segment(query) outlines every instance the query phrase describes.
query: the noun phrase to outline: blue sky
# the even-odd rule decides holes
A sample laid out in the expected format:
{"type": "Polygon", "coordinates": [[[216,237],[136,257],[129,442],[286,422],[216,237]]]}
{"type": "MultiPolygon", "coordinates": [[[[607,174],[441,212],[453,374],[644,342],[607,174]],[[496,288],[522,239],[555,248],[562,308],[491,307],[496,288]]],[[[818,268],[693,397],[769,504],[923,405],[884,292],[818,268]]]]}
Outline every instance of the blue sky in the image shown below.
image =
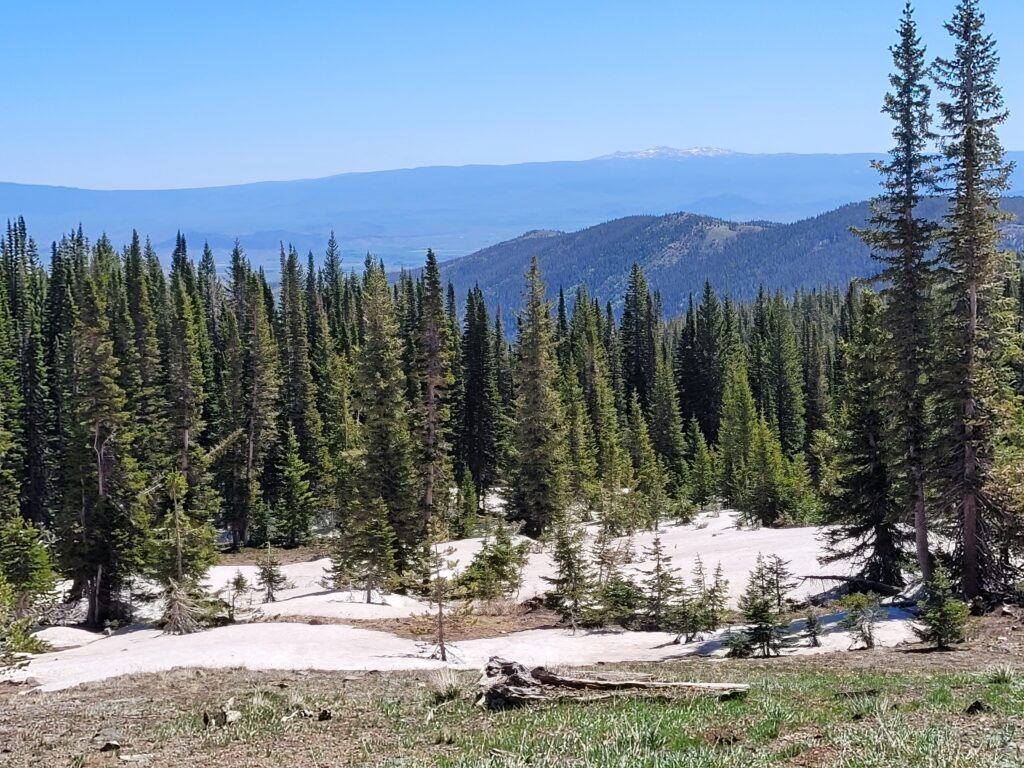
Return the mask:
{"type": "MultiPolygon", "coordinates": [[[[496,163],[587,158],[619,150],[655,146],[713,146],[751,152],[839,152],[884,150],[890,127],[878,111],[890,63],[888,51],[904,0],[743,0],[640,2],[434,2],[293,0],[289,2],[86,2],[51,0],[6,4],[0,56],[6,117],[0,122],[0,180],[105,188],[163,188],[311,177],[342,172],[441,164],[496,163]]],[[[983,6],[1002,55],[1001,81],[1012,116],[1002,135],[1007,148],[1024,149],[1024,4],[1018,0],[984,0],[983,6]]],[[[943,24],[954,0],[919,0],[919,22],[931,54],[948,48],[943,24]]]]}

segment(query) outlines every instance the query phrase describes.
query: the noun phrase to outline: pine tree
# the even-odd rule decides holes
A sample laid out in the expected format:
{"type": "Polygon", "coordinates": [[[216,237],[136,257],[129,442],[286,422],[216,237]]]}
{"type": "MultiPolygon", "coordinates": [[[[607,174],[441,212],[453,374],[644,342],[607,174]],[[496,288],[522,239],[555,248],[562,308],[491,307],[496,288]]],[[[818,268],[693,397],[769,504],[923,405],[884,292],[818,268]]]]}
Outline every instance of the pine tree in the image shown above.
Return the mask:
{"type": "Polygon", "coordinates": [[[955,53],[951,59],[937,59],[933,68],[937,82],[949,100],[940,102],[945,160],[943,178],[951,200],[939,251],[946,280],[943,290],[946,310],[941,320],[940,348],[944,350],[943,368],[938,380],[938,413],[942,421],[941,468],[942,497],[955,520],[960,555],[958,566],[966,598],[1005,586],[1006,577],[995,549],[997,532],[1009,510],[1001,507],[991,487],[992,464],[1001,426],[1013,418],[1004,356],[1009,319],[1000,285],[1010,262],[999,249],[1000,195],[1007,187],[1012,165],[1005,163],[996,129],[1008,118],[1000,89],[994,80],[998,62],[993,38],[984,32],[984,18],[976,0],[961,0],[946,27],[954,41],[955,53]]]}
{"type": "Polygon", "coordinates": [[[584,530],[573,518],[569,510],[562,510],[551,524],[552,556],[555,566],[555,576],[544,578],[553,587],[550,594],[556,610],[563,621],[567,623],[575,630],[581,622],[592,584],[590,569],[584,548],[584,530]]]}
{"type": "Polygon", "coordinates": [[[790,458],[804,449],[805,443],[804,401],[801,353],[795,328],[781,291],[773,299],[770,319],[772,343],[769,362],[769,374],[773,391],[773,421],[777,427],[780,442],[785,455],[790,458]]]}
{"type": "Polygon", "coordinates": [[[275,529],[279,535],[284,546],[293,547],[307,542],[310,538],[315,510],[315,499],[308,477],[308,467],[301,457],[297,435],[294,429],[289,424],[285,433],[285,442],[279,474],[281,481],[275,512],[275,529]]]}
{"type": "Polygon", "coordinates": [[[750,449],[745,466],[746,486],[742,501],[742,508],[747,515],[759,524],[769,526],[774,525],[781,515],[785,491],[785,461],[778,437],[762,415],[755,421],[750,449]]]}
{"type": "MultiPolygon", "coordinates": [[[[869,228],[857,231],[882,266],[879,278],[885,282],[881,325],[892,334],[885,348],[890,375],[878,383],[877,395],[886,392],[891,403],[883,416],[891,426],[892,475],[901,478],[901,507],[914,521],[917,563],[926,581],[931,571],[926,510],[926,475],[928,430],[927,397],[929,387],[926,382],[933,341],[932,335],[934,262],[930,254],[936,235],[936,224],[917,211],[922,197],[931,194],[935,181],[935,159],[926,151],[933,138],[929,105],[928,67],[910,2],[906,3],[900,25],[898,43],[891,48],[895,71],[889,76],[892,91],[886,95],[882,111],[894,121],[893,136],[895,142],[887,160],[873,162],[882,179],[882,192],[872,200],[869,228]]],[[[888,507],[890,499],[874,490],[874,504],[888,507]]],[[[857,429],[856,414],[846,426],[857,429]]],[[[886,554],[892,566],[896,552],[886,554]]],[[[895,575],[888,568],[887,579],[895,575]]]]}
{"type": "Polygon", "coordinates": [[[303,273],[297,250],[290,247],[286,255],[282,247],[281,260],[282,277],[279,326],[281,330],[280,352],[282,357],[281,416],[284,424],[291,424],[297,433],[302,459],[318,474],[326,463],[323,453],[323,429],[317,404],[317,395],[310,362],[307,311],[302,285],[303,273]]]}
{"type": "Polygon", "coordinates": [[[49,524],[52,499],[52,474],[54,469],[49,440],[51,429],[51,406],[45,355],[46,344],[43,333],[46,274],[35,262],[34,246],[27,257],[25,281],[24,316],[21,323],[20,342],[20,370],[22,405],[21,422],[25,452],[25,464],[22,470],[21,506],[23,516],[39,524],[49,524]]]}
{"type": "MultiPolygon", "coordinates": [[[[583,393],[574,371],[570,370],[563,378],[561,387],[563,409],[565,416],[565,432],[566,472],[566,489],[569,499],[590,505],[598,495],[596,490],[597,462],[593,434],[583,398],[583,393]]],[[[567,365],[571,365],[571,355],[569,355],[567,365]]]]}
{"type": "Polygon", "coordinates": [[[628,522],[630,531],[641,525],[653,525],[661,518],[670,516],[670,508],[669,499],[666,493],[666,473],[655,451],[642,410],[638,393],[631,394],[627,420],[628,427],[627,438],[628,450],[632,460],[633,475],[636,481],[630,491],[631,506],[633,510],[633,515],[628,522]]]}
{"type": "Polygon", "coordinates": [[[345,557],[354,576],[362,586],[368,603],[373,601],[374,592],[384,592],[395,576],[395,551],[398,544],[389,518],[388,509],[383,499],[377,498],[370,502],[370,506],[359,517],[356,527],[351,533],[352,541],[350,550],[345,557]]]}
{"type": "Polygon", "coordinates": [[[422,491],[422,513],[426,526],[432,518],[444,518],[450,502],[451,471],[449,438],[451,433],[451,410],[449,402],[449,391],[454,382],[451,340],[449,336],[450,327],[444,306],[444,298],[437,260],[432,250],[428,250],[422,281],[422,295],[417,343],[417,366],[419,381],[417,386],[419,427],[418,431],[420,456],[419,461],[422,491]]]}
{"type": "Polygon", "coordinates": [[[672,366],[667,357],[667,352],[662,351],[657,357],[649,414],[649,424],[651,440],[655,451],[669,475],[674,494],[679,495],[685,492],[688,481],[689,469],[685,460],[686,449],[679,406],[672,374],[672,366]]]}
{"type": "Polygon", "coordinates": [[[721,409],[719,445],[719,464],[721,472],[721,494],[727,502],[734,505],[742,504],[746,497],[748,482],[747,464],[757,423],[753,400],[744,364],[735,360],[728,369],[721,409]]]}
{"type": "Polygon", "coordinates": [[[511,519],[523,521],[526,535],[537,536],[560,510],[565,499],[564,476],[564,417],[557,389],[558,368],[555,357],[554,338],[549,305],[545,298],[545,286],[541,278],[538,260],[534,258],[527,276],[528,283],[525,295],[525,305],[520,319],[515,404],[515,419],[509,477],[509,514],[511,519]]]}
{"type": "Polygon", "coordinates": [[[825,561],[851,560],[858,565],[864,578],[896,586],[903,585],[902,569],[908,558],[908,531],[904,521],[906,506],[900,502],[887,447],[893,431],[902,430],[905,425],[890,422],[891,414],[880,394],[886,390],[891,372],[887,351],[890,340],[882,325],[884,315],[878,298],[866,291],[863,296],[856,329],[846,352],[847,364],[835,465],[835,488],[827,499],[825,520],[831,525],[826,535],[828,554],[825,561]]]}
{"type": "Polygon", "coordinates": [[[465,316],[465,328],[462,339],[464,395],[461,408],[457,457],[472,476],[477,496],[481,496],[496,483],[498,474],[498,437],[501,430],[502,407],[498,385],[498,376],[495,345],[482,291],[475,286],[468,294],[465,316]]]}
{"type": "Polygon", "coordinates": [[[666,618],[670,606],[679,596],[681,586],[676,575],[678,569],[673,567],[671,559],[665,552],[659,530],[656,530],[650,546],[644,550],[644,560],[652,564],[650,569],[642,572],[647,577],[642,582],[645,607],[645,617],[649,630],[663,630],[666,618]]]}
{"type": "Polygon", "coordinates": [[[962,643],[966,638],[966,625],[969,612],[967,605],[953,596],[950,576],[943,567],[939,566],[934,572],[933,578],[929,585],[927,598],[920,604],[919,620],[924,626],[916,631],[923,641],[934,643],[939,650],[947,650],[952,643],[962,643]]]}
{"type": "Polygon", "coordinates": [[[763,557],[759,555],[754,569],[751,573],[746,590],[739,600],[739,607],[748,626],[744,631],[747,640],[755,650],[765,657],[777,655],[782,645],[783,636],[780,624],[781,618],[777,611],[774,590],[768,568],[763,557]]]}
{"type": "Polygon", "coordinates": [[[692,370],[693,382],[682,403],[689,406],[689,416],[694,416],[700,421],[703,432],[712,443],[718,440],[719,425],[724,395],[726,389],[732,351],[730,347],[725,312],[710,283],[705,283],[702,300],[695,313],[693,337],[692,370]]]}
{"type": "Polygon", "coordinates": [[[256,562],[257,573],[256,578],[256,585],[263,593],[263,602],[268,603],[276,601],[277,593],[287,585],[287,580],[280,566],[280,562],[270,544],[270,538],[268,534],[266,547],[263,554],[256,562]]]}
{"type": "Polygon", "coordinates": [[[62,464],[65,488],[77,488],[77,493],[65,495],[61,523],[62,567],[72,577],[75,591],[84,591],[88,598],[87,624],[102,627],[107,621],[127,616],[119,597],[129,578],[141,568],[149,536],[147,520],[138,507],[137,499],[142,489],[137,463],[124,449],[130,444],[130,432],[124,392],[118,385],[118,363],[114,355],[105,303],[97,282],[104,279],[95,263],[84,277],[81,292],[81,303],[72,342],[77,367],[71,386],[72,437],[62,464]]]}
{"type": "Polygon", "coordinates": [[[705,509],[715,497],[715,474],[710,451],[699,424],[696,419],[691,419],[690,423],[689,438],[691,458],[690,465],[690,487],[692,500],[700,510],[705,509]]]}
{"type": "Polygon", "coordinates": [[[388,511],[390,525],[398,539],[397,563],[404,566],[408,554],[420,543],[426,532],[423,516],[418,514],[419,498],[413,462],[413,444],[409,429],[410,417],[405,395],[405,379],[401,367],[401,351],[397,320],[386,276],[382,269],[368,261],[363,288],[364,339],[356,361],[356,383],[362,419],[361,433],[363,456],[359,485],[364,507],[376,504],[379,498],[388,511]]]}
{"type": "Polygon", "coordinates": [[[15,613],[23,613],[33,601],[51,592],[57,583],[52,554],[41,530],[20,516],[11,515],[4,519],[0,518],[0,579],[12,590],[15,613]]]}
{"type": "Polygon", "coordinates": [[[640,266],[634,262],[628,279],[620,331],[622,355],[622,367],[626,398],[636,392],[644,409],[649,407],[651,391],[654,385],[656,344],[656,324],[651,297],[646,279],[640,266]]]}

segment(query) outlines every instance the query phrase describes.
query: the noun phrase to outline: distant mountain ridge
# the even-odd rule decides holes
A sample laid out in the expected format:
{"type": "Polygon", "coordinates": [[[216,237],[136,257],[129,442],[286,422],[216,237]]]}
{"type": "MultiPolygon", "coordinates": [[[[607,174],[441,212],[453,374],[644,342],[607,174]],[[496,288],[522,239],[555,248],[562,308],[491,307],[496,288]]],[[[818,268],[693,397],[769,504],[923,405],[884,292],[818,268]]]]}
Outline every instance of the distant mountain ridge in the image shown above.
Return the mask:
{"type": "MultiPolygon", "coordinates": [[[[706,279],[719,291],[739,299],[753,297],[761,284],[786,291],[846,284],[852,279],[872,276],[879,270],[867,247],[849,230],[853,226],[864,226],[869,212],[867,202],[844,205],[829,212],[788,224],[763,221],[737,222],[691,213],[625,217],[573,232],[534,231],[441,265],[444,276],[452,281],[461,297],[475,284],[479,284],[490,304],[513,312],[520,306],[525,274],[532,256],[537,255],[552,297],[561,286],[570,298],[577,285],[586,285],[592,295],[619,306],[630,267],[635,262],[642,266],[653,289],[660,291],[666,314],[673,315],[684,310],[690,293],[699,293],[706,279]]],[[[1010,223],[1006,228],[1007,247],[1024,248],[1024,224],[1010,223]]],[[[1024,196],[1003,199],[1003,209],[1024,219],[1024,196]]],[[[942,213],[942,202],[933,199],[923,206],[926,215],[936,218],[942,213]]]]}
{"type": "MultiPolygon", "coordinates": [[[[0,219],[23,215],[42,248],[79,224],[93,237],[105,231],[116,245],[128,242],[133,227],[153,241],[166,256],[180,228],[196,249],[208,238],[219,261],[225,264],[231,244],[237,236],[256,263],[275,269],[281,240],[321,255],[331,230],[336,232],[348,265],[360,265],[367,251],[383,258],[389,266],[420,265],[428,246],[443,260],[463,256],[536,229],[570,232],[637,213],[660,215],[679,210],[731,221],[765,220],[791,222],[870,196],[878,190],[878,174],[869,167],[872,154],[823,155],[799,154],[754,155],[709,148],[677,149],[657,147],[582,161],[530,163],[500,166],[431,167],[340,175],[323,178],[209,188],[145,191],[105,191],[0,183],[0,219]]],[[[1024,153],[1008,153],[1010,160],[1024,161],[1024,153]]],[[[1024,193],[1024,176],[1019,176],[1018,190],[1024,193]]]]}

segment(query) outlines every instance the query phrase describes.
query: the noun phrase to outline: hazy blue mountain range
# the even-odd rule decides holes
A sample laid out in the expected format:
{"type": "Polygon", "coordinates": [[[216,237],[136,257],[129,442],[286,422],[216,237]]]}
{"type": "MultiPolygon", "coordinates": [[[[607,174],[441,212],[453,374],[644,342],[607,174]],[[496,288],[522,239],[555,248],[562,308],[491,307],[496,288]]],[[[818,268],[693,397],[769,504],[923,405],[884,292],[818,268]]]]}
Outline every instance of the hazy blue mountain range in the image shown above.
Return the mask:
{"type": "MultiPolygon", "coordinates": [[[[706,278],[720,291],[736,298],[752,298],[761,284],[786,291],[832,285],[844,286],[851,278],[872,276],[878,269],[865,245],[849,231],[851,226],[864,226],[869,210],[866,202],[845,205],[827,213],[787,224],[764,222],[740,223],[692,213],[676,213],[660,216],[629,216],[570,233],[546,230],[534,231],[441,265],[445,277],[452,280],[461,298],[473,284],[479,284],[491,304],[513,312],[520,306],[525,274],[532,256],[538,255],[552,298],[561,286],[570,300],[576,286],[584,283],[595,297],[620,303],[632,262],[642,265],[653,288],[660,290],[667,316],[684,310],[690,292],[699,293],[706,278]]],[[[1024,225],[1013,223],[1007,225],[1007,247],[1024,249],[1024,225]]],[[[1004,198],[1004,209],[1024,219],[1024,197],[1004,198]]],[[[925,214],[937,219],[942,213],[941,202],[933,199],[924,205],[925,214]]]]}
{"type": "Polygon", "coordinates": [[[536,229],[572,231],[637,213],[656,215],[682,210],[734,221],[759,220],[790,222],[875,194],[878,181],[867,154],[827,155],[752,155],[707,148],[680,150],[661,147],[637,152],[623,152],[586,161],[531,163],[501,166],[434,167],[338,175],[325,178],[196,189],[149,191],[106,191],[0,183],[0,217],[25,216],[31,231],[43,248],[80,222],[92,238],[104,230],[117,245],[127,240],[133,227],[151,238],[161,252],[167,253],[179,228],[195,248],[207,239],[222,261],[235,238],[240,238],[254,261],[275,267],[280,240],[321,254],[330,231],[336,230],[349,264],[360,264],[366,251],[382,257],[391,266],[421,263],[425,250],[432,246],[442,260],[462,256],[536,229]]]}

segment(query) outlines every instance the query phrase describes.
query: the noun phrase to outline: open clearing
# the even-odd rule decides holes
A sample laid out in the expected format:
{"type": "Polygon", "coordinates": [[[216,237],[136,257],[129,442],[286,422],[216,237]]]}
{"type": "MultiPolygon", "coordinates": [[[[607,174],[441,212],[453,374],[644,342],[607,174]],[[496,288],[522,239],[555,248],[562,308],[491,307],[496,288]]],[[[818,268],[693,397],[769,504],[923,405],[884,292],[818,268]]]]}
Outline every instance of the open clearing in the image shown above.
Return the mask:
{"type": "MultiPolygon", "coordinates": [[[[186,636],[169,636],[145,624],[124,628],[106,636],[64,627],[45,629],[40,636],[59,650],[35,657],[25,668],[6,676],[14,680],[32,679],[45,690],[54,690],[128,674],[162,672],[176,667],[229,668],[242,667],[252,670],[424,670],[447,666],[477,670],[494,654],[532,665],[581,665],[605,662],[647,661],[723,655],[722,638],[729,628],[690,644],[675,644],[671,633],[611,631],[574,632],[552,625],[550,614],[520,615],[511,620],[482,616],[478,625],[460,628],[450,649],[452,665],[434,660],[424,617],[431,607],[424,601],[400,595],[375,596],[375,602],[366,604],[361,593],[329,589],[322,585],[329,560],[317,559],[283,566],[289,585],[273,603],[260,603],[251,595],[244,601],[243,622],[186,636]]],[[[687,577],[699,555],[710,573],[720,562],[730,585],[731,600],[739,596],[759,553],[775,553],[792,562],[792,571],[799,576],[819,573],[819,528],[739,529],[733,513],[706,513],[691,523],[665,526],[661,532],[664,546],[682,575],[687,577]]],[[[534,551],[524,571],[520,600],[536,597],[546,590],[554,568],[546,552],[534,551]]],[[[822,648],[793,647],[787,652],[801,654],[848,650],[857,643],[839,625],[839,614],[823,616],[822,648]]],[[[895,646],[914,639],[908,614],[892,609],[877,630],[880,645],[895,646]]],[[[207,580],[212,589],[221,589],[238,570],[255,581],[255,566],[223,565],[212,568],[207,580]]],[[[646,531],[632,538],[632,555],[625,567],[639,573],[645,566],[641,556],[654,534],[646,531]]],[[[466,566],[480,545],[479,538],[451,542],[457,570],[466,566]]],[[[829,585],[810,580],[793,591],[800,598],[829,585]]],[[[798,619],[789,629],[796,638],[803,626],[798,619]]],[[[843,571],[833,564],[829,572],[843,571]]]]}
{"type": "MultiPolygon", "coordinates": [[[[976,623],[970,645],[951,653],[930,653],[914,644],[909,615],[893,608],[878,629],[881,650],[848,652],[855,644],[835,614],[824,616],[823,648],[811,649],[801,640],[799,619],[789,629],[795,643],[780,659],[725,660],[720,633],[690,644],[674,645],[672,634],[618,631],[575,632],[556,626],[547,610],[474,617],[453,626],[452,664],[433,659],[423,601],[389,594],[368,605],[357,594],[327,589],[321,584],[327,560],[313,559],[284,566],[290,585],[275,603],[244,605],[244,622],[178,638],[141,624],[104,636],[72,627],[51,627],[40,634],[58,650],[38,656],[0,683],[0,766],[182,765],[393,766],[762,766],[996,766],[1021,764],[1024,729],[1024,633],[1015,616],[988,617],[976,623]],[[494,655],[534,665],[583,667],[592,676],[649,676],[655,679],[750,682],[749,694],[730,699],[675,691],[652,696],[625,693],[596,703],[566,702],[494,714],[473,706],[478,670],[494,655]],[[220,728],[205,724],[225,706],[237,712],[238,720],[220,728]]],[[[684,576],[699,554],[709,570],[721,562],[735,600],[759,552],[790,558],[796,575],[818,574],[818,529],[740,530],[729,512],[662,529],[665,546],[684,576]]],[[[553,569],[547,554],[536,550],[525,570],[521,600],[541,594],[553,569]]],[[[251,566],[234,563],[213,568],[207,581],[217,589],[239,569],[251,577],[251,566]]],[[[457,570],[468,564],[480,540],[453,542],[457,570]]],[[[630,569],[643,570],[640,556],[653,534],[636,536],[630,569]]],[[[793,593],[797,598],[830,585],[806,582],[793,593]]]]}
{"type": "Polygon", "coordinates": [[[652,697],[626,694],[594,703],[569,702],[495,713],[473,706],[476,672],[443,675],[427,672],[368,673],[178,669],[164,673],[127,676],[52,693],[0,685],[0,766],[97,766],[126,764],[234,768],[245,766],[445,766],[449,768],[535,766],[858,766],[990,767],[1020,765],[1024,757],[1024,678],[1024,652],[1011,619],[985,619],[969,647],[950,653],[928,653],[915,648],[758,660],[688,660],[596,666],[587,673],[609,677],[649,675],[658,679],[748,682],[753,686],[745,697],[728,700],[684,693],[652,697]],[[203,713],[215,713],[231,699],[242,719],[223,728],[204,726],[203,713]],[[121,744],[120,751],[100,751],[113,738],[121,744]],[[317,719],[323,709],[331,712],[328,720],[317,719]]]}

